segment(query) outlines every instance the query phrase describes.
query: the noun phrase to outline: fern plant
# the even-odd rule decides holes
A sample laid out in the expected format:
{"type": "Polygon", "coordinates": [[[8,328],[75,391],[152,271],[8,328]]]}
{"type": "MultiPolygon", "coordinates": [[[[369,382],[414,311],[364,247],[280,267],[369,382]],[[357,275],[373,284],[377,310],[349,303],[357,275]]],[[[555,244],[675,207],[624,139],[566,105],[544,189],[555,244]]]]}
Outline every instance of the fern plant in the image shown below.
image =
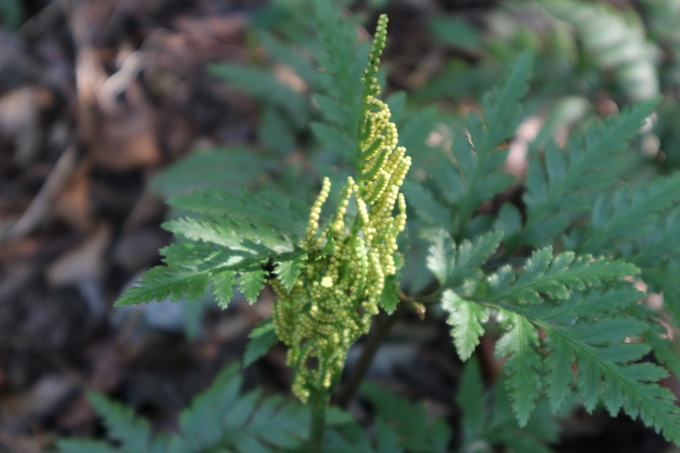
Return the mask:
{"type": "MultiPolygon", "coordinates": [[[[428,149],[411,161],[404,146],[422,141],[437,115],[432,108],[419,113],[398,132],[389,107],[405,102],[398,94],[381,101],[378,66],[386,38],[387,17],[381,15],[371,49],[355,45],[353,27],[331,2],[314,2],[319,35],[316,61],[323,71],[312,76],[308,64],[281,50],[284,58],[306,75],[317,92],[313,99],[323,119],[310,124],[320,144],[356,168],[352,175],[329,174],[311,206],[270,193],[202,190],[172,198],[169,204],[190,214],[163,224],[178,240],[163,250],[165,264],[152,269],[117,301],[121,305],[170,298],[196,300],[209,289],[221,307],[229,305],[235,287],[253,304],[266,284],[277,294],[272,317],[254,329],[245,361],[251,363],[280,341],[288,348],[287,363],[294,371],[292,390],[302,405],[253,395],[238,397],[236,369],[230,369],[180,417],[180,433],[150,438],[148,426],[125,409],[97,395],[91,397],[121,449],[98,442],[61,441],[61,451],[231,451],[445,451],[451,435],[441,421],[426,422],[424,411],[403,401],[397,402],[378,388],[365,384],[362,391],[376,407],[375,442],[347,415],[328,406],[330,392],[338,386],[349,347],[371,329],[373,317],[381,311],[391,315],[398,306],[421,309],[439,305],[445,313],[459,358],[469,361],[457,400],[463,411],[463,448],[481,439],[489,445],[500,442],[517,451],[549,451],[546,443],[557,439],[555,424],[536,422],[536,412],[559,414],[578,400],[589,412],[601,406],[614,416],[622,411],[661,433],[668,440],[680,445],[680,412],[669,389],[658,384],[669,372],[680,373],[678,353],[659,320],[678,311],[680,294],[676,274],[680,264],[675,236],[680,218],[680,179],[675,175],[633,185],[622,181],[635,158],[628,145],[657,102],[647,100],[574,135],[563,149],[553,141],[529,154],[526,176],[512,176],[504,169],[509,149],[503,144],[514,135],[523,115],[522,100],[530,88],[532,56],[522,54],[495,88],[483,97],[481,113],[470,113],[461,129],[452,126],[451,149],[428,149]],[[506,361],[494,415],[477,414],[486,405],[474,357],[480,338],[492,328],[499,334],[494,354],[506,361]],[[400,244],[408,260],[428,272],[429,285],[402,285],[400,244]],[[654,311],[645,304],[644,289],[665,294],[664,311],[654,311]],[[522,186],[521,200],[498,196],[522,186]],[[276,427],[276,436],[262,435],[257,426],[276,427]],[[358,58],[368,55],[369,63],[362,76],[358,58]],[[651,353],[665,368],[647,359],[651,353]],[[405,183],[410,166],[417,168],[405,183]]],[[[296,110],[288,94],[277,101],[280,108],[296,110]]],[[[234,79],[249,72],[232,67],[223,69],[234,79]]]]}

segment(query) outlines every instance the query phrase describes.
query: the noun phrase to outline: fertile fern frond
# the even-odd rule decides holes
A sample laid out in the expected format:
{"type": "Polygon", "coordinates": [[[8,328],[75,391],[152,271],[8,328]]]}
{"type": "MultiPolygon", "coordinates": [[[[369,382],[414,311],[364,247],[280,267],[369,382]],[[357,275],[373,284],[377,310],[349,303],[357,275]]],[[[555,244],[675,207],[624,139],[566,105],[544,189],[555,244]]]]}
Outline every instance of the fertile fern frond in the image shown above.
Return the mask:
{"type": "Polygon", "coordinates": [[[537,246],[543,246],[550,243],[554,235],[566,230],[569,225],[592,206],[590,195],[611,185],[620,170],[624,152],[627,148],[629,140],[635,135],[645,119],[652,113],[657,100],[652,100],[639,103],[617,115],[609,118],[601,125],[593,125],[582,135],[570,140],[566,152],[558,147],[554,142],[550,142],[545,152],[543,164],[537,156],[532,156],[529,162],[526,183],[526,192],[523,199],[527,209],[527,219],[522,229],[507,242],[511,250],[522,244],[537,246]]]}

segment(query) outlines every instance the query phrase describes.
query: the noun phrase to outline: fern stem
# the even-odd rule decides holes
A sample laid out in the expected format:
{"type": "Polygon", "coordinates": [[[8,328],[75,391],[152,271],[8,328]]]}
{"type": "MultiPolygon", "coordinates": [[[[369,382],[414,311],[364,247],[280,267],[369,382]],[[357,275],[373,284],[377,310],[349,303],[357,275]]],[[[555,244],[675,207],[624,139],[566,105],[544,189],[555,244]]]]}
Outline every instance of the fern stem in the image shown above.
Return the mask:
{"type": "Polygon", "coordinates": [[[328,404],[329,396],[328,392],[323,389],[313,388],[310,393],[311,420],[309,444],[309,453],[322,453],[323,438],[325,427],[325,418],[326,408],[328,404]]]}

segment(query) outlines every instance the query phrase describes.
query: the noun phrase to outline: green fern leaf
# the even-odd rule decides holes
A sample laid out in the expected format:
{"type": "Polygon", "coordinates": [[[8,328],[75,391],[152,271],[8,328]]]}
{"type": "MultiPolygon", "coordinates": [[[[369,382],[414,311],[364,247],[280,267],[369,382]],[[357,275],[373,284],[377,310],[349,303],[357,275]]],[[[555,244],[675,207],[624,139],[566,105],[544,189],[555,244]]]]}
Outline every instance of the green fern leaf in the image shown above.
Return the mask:
{"type": "Polygon", "coordinates": [[[580,215],[591,207],[590,195],[612,184],[623,159],[622,152],[626,149],[628,142],[637,132],[644,119],[651,114],[657,101],[652,100],[639,103],[631,108],[607,119],[602,126],[596,125],[589,127],[584,136],[570,140],[566,154],[554,142],[550,142],[545,152],[545,169],[537,156],[531,156],[527,173],[526,192],[523,199],[527,207],[527,221],[522,230],[507,242],[511,250],[522,244],[541,246],[550,243],[554,235],[563,231],[580,215]]]}
{"type": "Polygon", "coordinates": [[[338,127],[330,126],[326,124],[317,122],[310,124],[312,131],[323,147],[334,155],[342,158],[349,163],[354,163],[356,157],[355,152],[356,144],[352,137],[338,127]]]}
{"type": "Polygon", "coordinates": [[[412,206],[415,211],[418,218],[429,225],[448,230],[454,228],[454,216],[452,210],[440,200],[429,190],[422,185],[414,183],[410,181],[406,181],[403,187],[404,192],[409,202],[409,206],[412,206]]]}
{"type": "Polygon", "coordinates": [[[618,241],[629,241],[638,237],[648,235],[648,231],[644,226],[659,223],[659,217],[680,202],[680,173],[667,178],[659,178],[652,183],[633,189],[627,187],[618,190],[611,196],[600,196],[593,207],[591,215],[591,223],[587,232],[583,234],[584,241],[577,245],[579,251],[598,254],[610,249],[613,242],[616,247],[618,241]]]}
{"type": "Polygon", "coordinates": [[[210,389],[194,398],[191,406],[183,411],[180,416],[180,433],[174,437],[175,447],[180,452],[191,453],[219,449],[243,453],[260,451],[265,452],[281,451],[300,447],[308,428],[308,408],[292,403],[283,403],[281,397],[277,396],[262,399],[259,392],[252,392],[244,396],[239,395],[241,384],[238,366],[230,366],[219,375],[210,389]]]}
{"type": "Polygon", "coordinates": [[[489,313],[487,308],[475,303],[464,300],[451,290],[446,290],[442,296],[442,308],[446,310],[449,314],[447,321],[452,327],[451,334],[458,354],[461,360],[467,360],[472,354],[479,343],[479,338],[484,334],[484,329],[483,324],[487,322],[489,318],[489,313]]]}
{"type": "Polygon", "coordinates": [[[480,437],[483,432],[487,421],[488,413],[485,406],[486,402],[484,384],[479,363],[475,356],[465,363],[458,390],[457,391],[455,400],[462,412],[461,423],[462,447],[469,445],[480,437]]]}
{"type": "Polygon", "coordinates": [[[302,260],[306,259],[307,255],[303,254],[293,260],[283,261],[277,261],[275,271],[276,277],[283,285],[287,290],[291,289],[296,281],[303,267],[302,260]]]}
{"type": "Polygon", "coordinates": [[[642,267],[642,277],[644,281],[650,285],[655,291],[662,292],[664,296],[664,307],[668,312],[676,315],[680,313],[680,259],[676,258],[671,260],[666,263],[659,264],[666,264],[661,267],[642,267]]]}
{"type": "Polygon", "coordinates": [[[235,284],[235,271],[225,270],[223,271],[213,273],[211,277],[212,287],[212,293],[214,298],[220,308],[226,309],[233,296],[233,291],[235,284]]]}
{"type": "Polygon", "coordinates": [[[480,268],[497,249],[502,238],[502,233],[491,233],[475,237],[472,241],[465,240],[457,247],[449,234],[442,230],[438,230],[431,235],[432,244],[427,259],[427,265],[441,284],[442,288],[455,288],[460,286],[468,280],[482,278],[480,268]]]}
{"type": "Polygon", "coordinates": [[[542,367],[542,361],[536,347],[539,343],[537,330],[523,317],[510,313],[506,323],[510,325],[509,329],[500,339],[496,345],[496,357],[507,357],[505,368],[508,374],[506,385],[512,401],[514,411],[520,426],[526,426],[527,422],[542,389],[540,371],[542,367]]]}
{"type": "MultiPolygon", "coordinates": [[[[582,298],[575,294],[565,303],[571,306],[566,311],[579,312],[579,305],[583,303],[584,311],[575,318],[564,316],[565,311],[559,302],[551,305],[552,310],[542,306],[522,306],[502,304],[497,305],[506,320],[502,323],[509,329],[497,345],[497,356],[509,355],[507,366],[509,372],[508,383],[514,410],[520,422],[525,421],[541,388],[541,370],[547,370],[546,390],[553,412],[562,407],[573,383],[587,410],[592,410],[601,401],[613,416],[621,409],[633,418],[639,416],[645,424],[663,433],[667,439],[677,443],[680,432],[680,409],[674,403],[674,395],[668,390],[655,383],[668,374],[664,369],[649,363],[637,363],[650,351],[650,346],[643,343],[627,342],[627,338],[637,338],[649,329],[644,322],[633,317],[622,317],[611,314],[605,317],[590,318],[587,314],[601,315],[603,311],[593,310],[593,300],[588,292],[582,298]],[[538,329],[544,331],[545,339],[539,342],[538,329]],[[538,350],[538,346],[547,352],[544,361],[538,350]],[[524,379],[531,380],[528,386],[524,379]],[[572,368],[579,370],[575,375],[572,368]]],[[[623,314],[626,306],[634,307],[639,297],[639,292],[612,290],[625,301],[619,302],[623,314]]],[[[610,307],[605,311],[616,311],[610,307]]]]}
{"type": "Polygon", "coordinates": [[[151,431],[150,424],[145,419],[139,418],[135,415],[134,410],[108,398],[103,395],[89,391],[87,397],[90,403],[101,417],[103,418],[103,422],[107,429],[107,436],[114,441],[120,442],[122,450],[126,453],[146,453],[149,444],[151,431]]]}
{"type": "Polygon", "coordinates": [[[319,66],[325,69],[317,73],[315,84],[322,92],[314,98],[319,102],[319,110],[325,119],[325,123],[311,123],[312,130],[323,146],[337,156],[341,157],[348,163],[355,166],[358,152],[356,139],[361,113],[361,90],[357,90],[357,81],[361,80],[367,55],[367,45],[357,46],[356,31],[353,23],[345,18],[335,2],[315,1],[314,6],[314,13],[318,29],[318,38],[319,46],[315,49],[314,56],[319,66]]]}
{"type": "Polygon", "coordinates": [[[241,291],[245,297],[251,304],[255,302],[260,293],[263,288],[266,281],[265,276],[265,272],[262,270],[255,270],[257,271],[246,272],[242,273],[237,279],[237,283],[239,286],[241,291]]]}
{"type": "Polygon", "coordinates": [[[128,289],[116,302],[117,306],[150,302],[155,300],[162,301],[169,298],[173,302],[181,301],[185,294],[188,301],[195,301],[205,294],[210,278],[210,271],[199,272],[194,269],[184,269],[176,267],[157,266],[148,271],[142,278],[138,286],[134,286],[128,289]]]}
{"type": "Polygon", "coordinates": [[[485,390],[478,361],[473,356],[465,365],[456,397],[456,401],[462,411],[461,426],[461,451],[470,451],[491,453],[497,445],[507,446],[512,452],[531,453],[552,453],[546,444],[558,442],[560,426],[550,415],[545,404],[541,402],[528,420],[526,427],[519,428],[512,413],[511,403],[506,392],[506,378],[499,380],[490,393],[485,390]]]}
{"type": "Polygon", "coordinates": [[[487,150],[493,149],[505,140],[513,136],[516,130],[521,113],[520,101],[527,92],[532,72],[532,54],[525,52],[517,57],[515,61],[499,84],[483,96],[482,103],[482,109],[487,127],[486,133],[482,135],[484,139],[480,148],[487,150]]]}
{"type": "Polygon", "coordinates": [[[489,299],[495,301],[503,301],[507,303],[518,303],[533,304],[540,303],[545,296],[555,299],[567,299],[573,290],[582,290],[589,286],[599,286],[605,282],[630,276],[638,273],[638,269],[634,265],[621,261],[614,261],[603,258],[593,258],[588,255],[577,257],[573,252],[564,252],[554,257],[550,246],[535,252],[528,261],[522,272],[516,278],[511,267],[505,266],[489,277],[490,293],[485,296],[489,299]]]}
{"type": "Polygon", "coordinates": [[[205,190],[172,198],[168,201],[171,206],[199,214],[205,215],[218,220],[223,220],[238,226],[253,225],[259,234],[269,233],[276,243],[277,238],[291,236],[296,239],[304,237],[306,228],[307,207],[303,204],[290,202],[272,193],[268,193],[255,195],[245,191],[235,193],[205,190]]]}
{"type": "MultiPolygon", "coordinates": [[[[502,169],[506,161],[507,151],[495,149],[513,135],[521,117],[519,100],[526,93],[531,72],[531,56],[526,52],[519,57],[498,86],[483,98],[484,120],[474,114],[467,117],[466,126],[469,137],[459,132],[454,138],[453,149],[456,171],[447,171],[449,178],[438,178],[437,182],[443,192],[452,194],[452,200],[457,211],[459,226],[456,232],[461,233],[474,211],[482,203],[508,187],[514,179],[502,169]]],[[[451,162],[442,159],[442,166],[452,166],[451,162]]]]}
{"type": "Polygon", "coordinates": [[[265,281],[263,266],[273,260],[281,270],[278,277],[284,285],[291,285],[299,272],[305,253],[297,248],[297,244],[306,233],[306,222],[299,206],[281,201],[276,195],[268,194],[257,196],[244,192],[235,194],[213,191],[199,191],[176,197],[170,201],[174,206],[198,214],[202,218],[184,218],[165,222],[163,226],[177,236],[193,242],[187,243],[174,243],[161,250],[168,265],[154,268],[143,277],[139,287],[132,287],[118,300],[118,305],[147,302],[169,298],[173,301],[179,301],[185,294],[188,301],[195,301],[205,293],[209,282],[213,283],[213,295],[220,306],[225,308],[231,299],[235,279],[246,298],[253,303],[263,287],[265,281]]]}
{"type": "Polygon", "coordinates": [[[621,408],[632,417],[640,416],[644,423],[662,432],[667,439],[677,443],[680,438],[680,410],[674,403],[674,395],[668,390],[654,383],[666,376],[667,372],[663,369],[650,363],[627,363],[640,359],[649,351],[649,347],[643,344],[622,343],[623,338],[641,333],[646,328],[639,321],[628,319],[617,319],[605,318],[596,323],[585,325],[579,329],[553,325],[546,331],[548,337],[553,344],[563,342],[568,344],[560,346],[571,348],[576,356],[579,372],[576,383],[587,410],[592,410],[597,402],[601,399],[611,415],[615,415],[621,408]],[[620,343],[606,346],[598,346],[607,338],[615,338],[618,336],[620,343]]]}
{"type": "Polygon", "coordinates": [[[582,319],[596,319],[609,315],[621,313],[629,309],[633,301],[641,300],[645,295],[628,285],[607,287],[603,289],[592,289],[584,293],[576,292],[571,293],[568,299],[560,301],[558,305],[544,304],[535,307],[534,313],[541,314],[543,319],[563,324],[570,324],[582,319]]]}
{"type": "Polygon", "coordinates": [[[310,85],[313,92],[317,88],[315,84],[318,73],[317,69],[307,56],[305,52],[300,52],[289,43],[275,38],[272,34],[265,31],[259,31],[257,36],[259,40],[271,56],[275,56],[276,60],[293,69],[297,75],[310,85]]]}

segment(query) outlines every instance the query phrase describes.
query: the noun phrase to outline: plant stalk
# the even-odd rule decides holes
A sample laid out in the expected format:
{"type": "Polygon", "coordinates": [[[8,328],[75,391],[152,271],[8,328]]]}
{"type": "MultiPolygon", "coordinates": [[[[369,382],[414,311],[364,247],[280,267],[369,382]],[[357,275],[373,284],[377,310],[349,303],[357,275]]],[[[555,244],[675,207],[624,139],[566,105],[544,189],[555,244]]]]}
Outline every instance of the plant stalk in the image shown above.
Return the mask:
{"type": "Polygon", "coordinates": [[[323,438],[325,427],[325,420],[326,408],[328,404],[329,396],[328,392],[321,389],[313,389],[310,394],[311,420],[309,446],[309,453],[322,453],[323,438]]]}

